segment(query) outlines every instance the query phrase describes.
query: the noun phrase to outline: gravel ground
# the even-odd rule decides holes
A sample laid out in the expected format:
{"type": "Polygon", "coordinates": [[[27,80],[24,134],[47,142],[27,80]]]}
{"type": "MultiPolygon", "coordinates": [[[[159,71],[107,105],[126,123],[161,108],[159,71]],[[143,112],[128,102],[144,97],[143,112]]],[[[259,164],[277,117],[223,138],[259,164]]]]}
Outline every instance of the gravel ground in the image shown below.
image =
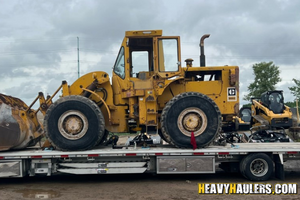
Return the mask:
{"type": "MultiPolygon", "coordinates": [[[[0,179],[0,200],[23,199],[52,199],[63,200],[86,199],[119,199],[132,200],[136,199],[151,200],[161,199],[166,200],[185,200],[200,199],[204,198],[209,199],[238,199],[242,198],[251,199],[263,199],[267,198],[278,199],[299,199],[300,195],[280,195],[276,196],[256,195],[198,195],[198,183],[250,183],[239,174],[228,174],[224,172],[218,172],[215,174],[191,175],[157,175],[155,176],[147,174],[137,175],[99,175],[95,176],[89,175],[82,176],[76,175],[62,175],[50,177],[29,177],[18,179],[0,179]]],[[[300,184],[300,172],[290,171],[286,173],[286,181],[281,181],[273,178],[267,182],[273,184],[280,183],[296,183],[300,184]]]]}

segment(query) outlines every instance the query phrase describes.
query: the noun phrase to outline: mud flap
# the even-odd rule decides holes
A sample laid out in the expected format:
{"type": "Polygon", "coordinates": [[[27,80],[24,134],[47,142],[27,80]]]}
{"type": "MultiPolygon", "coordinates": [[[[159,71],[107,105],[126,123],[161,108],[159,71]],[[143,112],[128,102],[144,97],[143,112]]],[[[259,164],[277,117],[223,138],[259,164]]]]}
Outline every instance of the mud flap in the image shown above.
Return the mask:
{"type": "Polygon", "coordinates": [[[283,161],[283,155],[281,154],[276,154],[274,155],[275,171],[275,177],[281,180],[285,180],[285,175],[283,161]]]}

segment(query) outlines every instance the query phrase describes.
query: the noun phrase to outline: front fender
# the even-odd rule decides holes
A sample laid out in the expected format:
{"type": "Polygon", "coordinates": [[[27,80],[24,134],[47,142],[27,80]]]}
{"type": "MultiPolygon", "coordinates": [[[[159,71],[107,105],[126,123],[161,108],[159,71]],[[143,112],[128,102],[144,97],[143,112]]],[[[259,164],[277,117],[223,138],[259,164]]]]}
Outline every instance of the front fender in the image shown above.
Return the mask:
{"type": "Polygon", "coordinates": [[[97,72],[92,72],[84,75],[79,78],[70,86],[69,87],[69,95],[79,95],[83,92],[82,88],[86,88],[90,85],[91,85],[94,80],[96,79],[98,80],[98,84],[103,84],[107,82],[109,82],[109,75],[105,72],[99,71],[95,71],[97,72]]]}

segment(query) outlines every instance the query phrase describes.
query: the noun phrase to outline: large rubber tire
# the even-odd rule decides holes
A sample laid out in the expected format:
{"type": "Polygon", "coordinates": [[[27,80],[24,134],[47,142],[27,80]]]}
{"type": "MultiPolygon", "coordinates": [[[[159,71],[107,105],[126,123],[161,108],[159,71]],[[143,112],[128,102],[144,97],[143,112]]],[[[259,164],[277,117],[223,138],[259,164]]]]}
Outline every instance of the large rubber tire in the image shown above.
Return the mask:
{"type": "Polygon", "coordinates": [[[273,162],[272,160],[267,154],[263,153],[252,153],[254,154],[250,154],[241,160],[240,165],[240,171],[243,176],[252,181],[265,181],[269,179],[273,173],[273,162]]]}
{"type": "Polygon", "coordinates": [[[46,136],[55,148],[58,149],[68,151],[75,151],[91,149],[100,142],[104,135],[105,131],[105,121],[101,111],[97,105],[91,100],[85,97],[81,96],[66,96],[68,97],[63,97],[58,100],[50,106],[46,113],[44,121],[44,127],[46,136]]]}
{"type": "Polygon", "coordinates": [[[193,92],[186,92],[178,95],[172,98],[166,105],[162,112],[161,121],[162,133],[166,141],[178,147],[183,148],[192,148],[191,139],[191,132],[194,132],[197,148],[207,147],[215,138],[221,130],[222,120],[220,111],[218,107],[214,101],[207,96],[199,93],[193,92]]]}
{"type": "Polygon", "coordinates": [[[108,139],[109,133],[108,129],[107,131],[106,129],[102,138],[96,146],[100,145],[106,142],[109,138],[108,139]]]}
{"type": "Polygon", "coordinates": [[[162,140],[167,141],[165,142],[169,143],[171,142],[167,140],[162,132],[162,131],[160,128],[158,131],[158,135],[160,136],[162,140]]]}

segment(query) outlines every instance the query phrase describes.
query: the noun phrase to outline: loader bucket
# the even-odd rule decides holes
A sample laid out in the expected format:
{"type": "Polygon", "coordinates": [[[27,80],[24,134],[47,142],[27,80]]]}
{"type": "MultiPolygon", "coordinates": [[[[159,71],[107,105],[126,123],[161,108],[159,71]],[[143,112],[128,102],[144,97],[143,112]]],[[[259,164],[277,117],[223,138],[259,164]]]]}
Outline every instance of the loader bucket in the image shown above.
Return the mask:
{"type": "Polygon", "coordinates": [[[3,151],[13,149],[22,149],[30,146],[34,146],[38,142],[41,137],[43,132],[41,126],[38,121],[35,113],[33,110],[29,109],[27,105],[21,100],[17,98],[5,95],[0,93],[0,151],[3,151]]]}

